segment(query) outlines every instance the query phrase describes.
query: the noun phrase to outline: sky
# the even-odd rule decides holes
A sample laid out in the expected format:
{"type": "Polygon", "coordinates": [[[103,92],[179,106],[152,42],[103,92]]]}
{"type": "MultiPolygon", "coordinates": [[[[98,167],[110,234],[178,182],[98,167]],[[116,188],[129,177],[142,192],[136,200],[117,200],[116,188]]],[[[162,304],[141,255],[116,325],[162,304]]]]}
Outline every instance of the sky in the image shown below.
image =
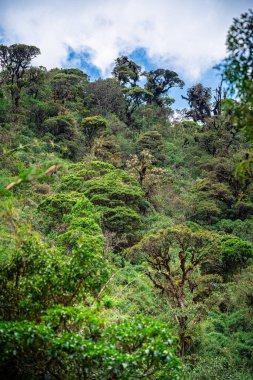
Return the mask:
{"type": "MultiPolygon", "coordinates": [[[[166,68],[176,71],[186,83],[185,88],[201,81],[205,86],[215,87],[219,81],[219,76],[212,68],[223,59],[226,53],[226,48],[225,44],[227,31],[234,18],[253,7],[253,0],[71,0],[0,0],[0,43],[4,44],[23,43],[38,46],[42,53],[32,63],[49,68],[60,67],[79,67],[89,74],[92,79],[109,76],[115,59],[121,55],[127,55],[133,59],[145,69],[166,68]]],[[[185,94],[186,90],[175,90],[170,94],[176,98],[175,107],[187,106],[180,94],[185,94]]]]}

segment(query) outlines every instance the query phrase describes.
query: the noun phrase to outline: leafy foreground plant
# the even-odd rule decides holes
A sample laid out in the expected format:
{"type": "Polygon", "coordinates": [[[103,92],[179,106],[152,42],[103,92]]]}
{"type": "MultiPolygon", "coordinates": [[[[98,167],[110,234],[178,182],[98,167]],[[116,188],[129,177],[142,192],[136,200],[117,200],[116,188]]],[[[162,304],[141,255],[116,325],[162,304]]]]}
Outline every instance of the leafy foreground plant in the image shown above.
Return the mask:
{"type": "Polygon", "coordinates": [[[94,207],[86,197],[78,193],[50,195],[40,206],[44,213],[45,226],[50,225],[51,236],[54,241],[54,247],[45,242],[42,235],[32,232],[29,225],[20,226],[14,223],[19,212],[11,209],[12,203],[3,202],[4,210],[1,217],[5,223],[4,238],[0,245],[0,348],[1,352],[0,365],[0,379],[145,379],[181,379],[181,364],[176,355],[177,341],[170,331],[170,325],[137,316],[136,318],[113,324],[109,320],[103,321],[99,316],[99,310],[95,308],[97,294],[108,277],[108,264],[103,254],[103,238],[94,207]]]}
{"type": "Polygon", "coordinates": [[[2,354],[0,360],[0,374],[2,379],[16,378],[21,379],[145,379],[182,379],[181,363],[175,355],[176,347],[176,339],[170,332],[170,325],[138,316],[131,321],[105,326],[94,310],[82,307],[64,307],[60,306],[54,309],[48,310],[42,318],[42,322],[38,324],[26,321],[16,322],[0,322],[0,345],[2,354]]]}

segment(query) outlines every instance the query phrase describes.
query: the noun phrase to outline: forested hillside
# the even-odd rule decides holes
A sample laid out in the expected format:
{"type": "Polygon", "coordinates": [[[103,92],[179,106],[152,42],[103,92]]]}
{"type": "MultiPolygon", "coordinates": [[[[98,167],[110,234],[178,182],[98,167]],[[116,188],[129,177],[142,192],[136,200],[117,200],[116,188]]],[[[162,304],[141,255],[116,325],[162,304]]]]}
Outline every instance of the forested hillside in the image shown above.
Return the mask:
{"type": "Polygon", "coordinates": [[[216,90],[199,83],[187,89],[177,72],[161,68],[146,72],[127,56],[116,58],[111,77],[91,81],[86,73],[76,68],[56,68],[51,70],[33,65],[33,59],[40,54],[39,47],[20,44],[8,46],[0,45],[0,162],[0,349],[0,379],[132,379],[253,380],[252,334],[253,278],[253,208],[252,89],[253,46],[252,37],[253,14],[250,10],[233,21],[227,37],[228,54],[218,69],[223,80],[216,90]],[[189,107],[173,113],[170,89],[179,87],[189,107]]]}

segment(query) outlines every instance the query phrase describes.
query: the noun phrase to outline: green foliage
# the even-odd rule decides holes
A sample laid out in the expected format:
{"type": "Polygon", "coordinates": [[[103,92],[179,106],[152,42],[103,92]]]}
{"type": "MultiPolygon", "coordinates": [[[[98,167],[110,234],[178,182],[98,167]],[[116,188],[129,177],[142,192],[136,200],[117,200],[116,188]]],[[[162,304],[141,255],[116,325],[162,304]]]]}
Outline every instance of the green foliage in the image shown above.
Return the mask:
{"type": "Polygon", "coordinates": [[[127,87],[123,89],[123,93],[124,93],[126,99],[126,103],[127,107],[126,112],[128,118],[128,122],[131,123],[133,116],[134,112],[138,110],[144,103],[145,105],[145,101],[152,96],[152,93],[140,87],[127,87]]]}
{"type": "Polygon", "coordinates": [[[222,236],[221,241],[221,245],[223,272],[227,275],[236,272],[246,266],[251,258],[253,257],[253,248],[252,244],[235,236],[229,235],[227,236],[222,236]]]}
{"type": "Polygon", "coordinates": [[[237,160],[241,158],[241,153],[237,157],[229,158],[222,157],[210,160],[204,166],[205,170],[204,173],[205,177],[196,181],[193,187],[193,197],[191,203],[191,218],[196,221],[208,224],[211,224],[217,222],[219,218],[236,219],[245,219],[251,215],[252,211],[251,185],[250,176],[248,179],[245,173],[247,180],[243,181],[235,170],[237,166],[237,160]]]}
{"type": "Polygon", "coordinates": [[[73,379],[101,378],[106,379],[141,379],[147,376],[151,379],[181,379],[182,371],[180,362],[175,355],[176,338],[170,333],[170,325],[162,322],[156,322],[146,318],[137,317],[132,320],[109,326],[104,326],[102,322],[92,310],[81,308],[60,307],[49,311],[43,318],[43,323],[39,324],[28,322],[4,322],[0,324],[1,337],[0,344],[2,351],[0,363],[1,373],[8,376],[18,376],[23,379],[32,377],[46,376],[50,378],[73,379]],[[36,361],[36,368],[32,365],[36,361]]]}
{"type": "Polygon", "coordinates": [[[245,159],[238,164],[235,169],[235,175],[240,181],[245,189],[246,189],[251,186],[251,185],[253,178],[253,158],[246,154],[246,155],[245,159]]]}
{"type": "Polygon", "coordinates": [[[43,213],[43,224],[46,224],[49,229],[59,228],[59,226],[64,225],[66,220],[69,219],[69,216],[75,220],[80,217],[90,219],[99,222],[99,218],[97,213],[95,211],[94,206],[90,202],[83,194],[76,192],[71,192],[67,193],[57,193],[47,197],[39,206],[39,211],[43,213]]]}
{"type": "Polygon", "coordinates": [[[211,258],[218,247],[218,240],[216,236],[207,231],[197,230],[182,226],[175,226],[177,227],[165,228],[147,236],[133,249],[144,253],[149,266],[147,274],[156,287],[170,302],[170,306],[174,312],[174,317],[178,326],[178,333],[180,340],[180,353],[182,356],[189,347],[191,343],[191,326],[197,323],[196,318],[196,312],[198,316],[198,321],[207,315],[207,310],[204,301],[209,298],[213,291],[219,288],[221,283],[219,276],[200,276],[200,269],[201,265],[211,258]]]}
{"type": "Polygon", "coordinates": [[[54,103],[47,100],[42,99],[32,98],[26,102],[27,109],[28,107],[27,113],[28,121],[30,126],[32,130],[34,130],[36,134],[40,136],[45,133],[46,129],[44,127],[44,123],[47,119],[49,122],[49,127],[50,133],[52,133],[54,129],[53,123],[51,120],[51,127],[50,124],[50,119],[53,117],[57,117],[59,110],[58,106],[54,103]]]}
{"type": "Polygon", "coordinates": [[[198,200],[197,197],[196,198],[192,204],[192,219],[199,222],[203,221],[207,224],[211,224],[217,221],[221,213],[221,212],[217,205],[214,201],[210,200],[198,200]]]}
{"type": "MultiPolygon", "coordinates": [[[[2,313],[2,318],[7,319],[33,318],[40,315],[41,311],[51,307],[55,304],[71,305],[78,300],[86,298],[95,293],[106,279],[108,270],[106,260],[103,256],[103,239],[101,230],[98,225],[90,204],[84,196],[72,208],[71,213],[64,218],[64,226],[57,232],[53,246],[43,241],[41,236],[30,231],[27,225],[19,228],[6,236],[9,240],[10,248],[2,259],[1,272],[1,295],[2,313]]],[[[45,208],[50,213],[50,203],[45,203],[45,208]]],[[[51,204],[56,205],[51,200],[51,204]]]]}
{"type": "Polygon", "coordinates": [[[82,128],[84,133],[86,137],[86,141],[87,145],[91,147],[95,137],[98,136],[101,131],[105,130],[107,125],[107,120],[100,116],[90,116],[92,117],[87,117],[82,120],[82,128]]]}
{"type": "Polygon", "coordinates": [[[252,240],[253,220],[251,219],[247,219],[243,221],[238,219],[236,220],[224,219],[220,219],[215,226],[215,228],[219,230],[225,232],[223,233],[235,235],[245,240],[247,240],[253,242],[252,240]]]}
{"type": "Polygon", "coordinates": [[[32,98],[37,99],[43,91],[44,90],[45,92],[45,84],[47,75],[47,71],[45,67],[41,66],[39,67],[30,67],[25,73],[25,82],[26,80],[25,86],[26,92],[27,94],[32,96],[32,98]]]}
{"type": "Polygon", "coordinates": [[[187,97],[182,97],[187,100],[191,109],[191,110],[187,112],[187,116],[193,118],[194,122],[198,122],[199,121],[204,122],[206,117],[210,117],[211,115],[211,99],[212,97],[211,92],[211,88],[204,87],[201,83],[198,84],[193,86],[187,90],[187,97]]]}
{"type": "Polygon", "coordinates": [[[229,86],[231,94],[239,97],[240,101],[234,103],[233,111],[237,123],[240,128],[245,131],[247,137],[252,141],[252,125],[253,117],[252,106],[253,102],[252,73],[253,59],[252,61],[253,51],[253,40],[252,36],[253,18],[253,10],[250,9],[238,18],[234,18],[233,23],[228,31],[226,43],[228,54],[219,67],[223,72],[223,74],[229,86]]]}
{"type": "Polygon", "coordinates": [[[238,379],[251,379],[251,373],[250,368],[252,365],[252,341],[253,337],[252,332],[252,323],[247,317],[243,311],[236,311],[229,314],[220,314],[212,313],[209,320],[203,324],[202,329],[200,333],[202,338],[201,343],[202,356],[196,364],[190,369],[190,379],[238,379]],[[233,371],[236,367],[236,372],[233,371]]]}
{"type": "Polygon", "coordinates": [[[118,57],[115,61],[115,66],[112,72],[113,76],[118,79],[118,80],[122,86],[129,84],[133,87],[135,87],[137,82],[138,82],[140,77],[141,71],[141,67],[131,60],[126,56],[120,56],[122,57],[118,57]]]}
{"type": "Polygon", "coordinates": [[[147,79],[147,83],[145,85],[145,89],[153,95],[148,99],[148,103],[153,103],[159,106],[166,105],[170,105],[173,101],[173,99],[164,97],[164,96],[172,87],[176,87],[183,88],[184,82],[179,78],[177,73],[173,71],[164,69],[158,69],[151,71],[144,73],[147,79]]]}
{"type": "Polygon", "coordinates": [[[6,204],[2,219],[7,226],[3,232],[3,243],[0,250],[1,268],[1,318],[8,320],[13,319],[38,318],[42,311],[58,303],[69,306],[78,300],[83,300],[95,294],[107,278],[109,268],[106,259],[103,255],[104,249],[104,242],[101,229],[98,224],[99,219],[90,202],[82,195],[71,194],[63,196],[50,196],[40,207],[43,212],[43,224],[50,229],[52,237],[47,243],[40,234],[32,231],[30,226],[25,223],[24,226],[15,223],[17,217],[10,206],[6,204]],[[45,216],[51,217],[50,222],[45,216]],[[68,213],[64,215],[66,209],[68,213]]]}
{"type": "Polygon", "coordinates": [[[228,40],[229,55],[224,66],[225,78],[236,95],[236,99],[223,99],[222,84],[216,90],[212,104],[211,90],[198,83],[187,91],[187,99],[191,109],[173,113],[169,107],[173,100],[167,96],[170,88],[184,86],[178,74],[168,69],[159,69],[141,73],[141,67],[127,57],[121,57],[116,60],[112,78],[101,79],[91,82],[85,73],[75,68],[47,70],[43,67],[30,67],[31,61],[40,49],[24,45],[0,46],[1,81],[0,100],[0,188],[0,350],[0,377],[8,379],[183,379],[184,375],[177,356],[181,355],[187,379],[251,379],[252,355],[252,241],[253,190],[252,183],[252,147],[241,131],[251,137],[252,102],[250,43],[251,11],[247,11],[230,29],[228,40]],[[139,86],[141,75],[146,78],[143,88],[139,86]],[[175,338],[172,332],[178,333],[179,339],[175,338]]]}
{"type": "Polygon", "coordinates": [[[107,116],[109,112],[117,115],[121,120],[125,120],[126,112],[126,103],[120,85],[116,79],[110,78],[106,79],[99,79],[94,82],[88,84],[85,90],[89,97],[88,103],[89,102],[93,112],[97,115],[107,116]]]}
{"type": "Polygon", "coordinates": [[[87,75],[80,70],[76,69],[64,69],[53,75],[52,82],[52,89],[53,95],[55,100],[59,101],[63,105],[65,105],[67,101],[75,101],[81,92],[84,88],[84,84],[86,84],[87,80],[87,75]]]}
{"type": "Polygon", "coordinates": [[[21,94],[21,90],[24,85],[24,80],[25,70],[29,67],[31,60],[35,57],[40,54],[40,49],[36,47],[23,44],[15,44],[8,46],[0,45],[0,64],[3,70],[2,75],[7,88],[11,95],[12,104],[13,110],[18,108],[21,94]]]}
{"type": "Polygon", "coordinates": [[[144,206],[143,193],[139,185],[133,177],[124,171],[116,168],[112,165],[97,161],[92,161],[89,163],[80,163],[70,166],[69,170],[69,174],[62,179],[61,189],[65,191],[75,190],[86,195],[102,214],[102,222],[105,228],[120,235],[124,233],[127,234],[129,239],[133,239],[141,225],[141,218],[138,212],[144,206]]]}
{"type": "Polygon", "coordinates": [[[217,252],[205,262],[204,262],[202,266],[202,270],[207,273],[217,273],[223,276],[224,280],[229,281],[233,280],[233,276],[239,272],[249,264],[253,256],[253,247],[251,243],[240,238],[236,236],[230,235],[219,234],[217,237],[219,241],[219,245],[217,247],[217,252]]]}
{"type": "Polygon", "coordinates": [[[231,84],[233,88],[238,90],[239,94],[246,98],[248,97],[252,99],[252,85],[251,81],[252,77],[252,72],[253,60],[252,62],[253,50],[252,32],[253,22],[253,13],[252,9],[250,9],[239,17],[241,18],[234,18],[233,23],[228,32],[226,44],[227,44],[228,56],[224,61],[225,74],[226,78],[231,84]]]}
{"type": "Polygon", "coordinates": [[[157,131],[153,130],[146,132],[138,138],[138,139],[136,143],[137,147],[136,149],[139,153],[144,150],[148,150],[152,155],[154,159],[153,163],[160,164],[164,162],[166,160],[165,149],[163,138],[161,134],[157,131]]]}
{"type": "Polygon", "coordinates": [[[82,137],[76,126],[75,120],[71,116],[60,115],[62,116],[57,116],[51,117],[47,119],[43,122],[43,130],[45,134],[45,138],[47,141],[50,140],[52,141],[55,148],[62,153],[64,157],[68,157],[73,158],[78,150],[80,142],[82,141],[82,137]]]}
{"type": "Polygon", "coordinates": [[[122,165],[122,153],[120,145],[117,139],[114,135],[109,134],[104,136],[100,136],[99,138],[95,139],[92,149],[92,153],[96,158],[97,160],[106,162],[111,163],[117,167],[121,167],[122,165]]]}
{"type": "Polygon", "coordinates": [[[253,293],[253,268],[252,264],[246,268],[241,271],[241,273],[236,276],[234,283],[231,283],[229,291],[232,307],[235,310],[239,310],[239,312],[242,308],[251,321],[252,317],[253,293]]]}
{"type": "Polygon", "coordinates": [[[14,177],[6,178],[0,178],[0,196],[2,196],[7,195],[10,190],[17,187],[22,184],[29,182],[37,181],[40,182],[48,180],[52,174],[53,173],[57,171],[60,167],[60,165],[56,163],[55,162],[52,166],[51,162],[50,164],[44,163],[46,164],[39,166],[41,167],[30,166],[28,169],[24,169],[20,170],[18,177],[12,178],[14,177]]]}
{"type": "Polygon", "coordinates": [[[47,119],[44,123],[44,132],[52,134],[53,136],[57,136],[62,135],[67,138],[69,139],[73,136],[71,136],[73,128],[73,119],[70,118],[72,117],[64,116],[57,116],[47,119]]]}
{"type": "Polygon", "coordinates": [[[8,102],[4,95],[4,94],[1,90],[0,92],[0,123],[4,123],[6,121],[7,117],[8,106],[8,102]]]}

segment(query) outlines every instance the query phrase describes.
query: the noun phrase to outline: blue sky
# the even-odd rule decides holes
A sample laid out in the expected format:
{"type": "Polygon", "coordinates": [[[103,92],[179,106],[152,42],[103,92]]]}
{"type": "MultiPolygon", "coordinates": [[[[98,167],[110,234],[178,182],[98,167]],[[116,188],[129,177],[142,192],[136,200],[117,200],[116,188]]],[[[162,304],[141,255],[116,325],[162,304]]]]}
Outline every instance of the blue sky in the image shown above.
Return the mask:
{"type": "Polygon", "coordinates": [[[114,60],[121,54],[128,55],[145,69],[166,68],[176,71],[186,84],[185,89],[181,92],[175,90],[170,94],[176,98],[175,108],[180,108],[186,106],[186,102],[181,99],[181,94],[185,94],[188,87],[201,81],[205,86],[215,87],[218,82],[217,72],[211,70],[213,66],[221,61],[226,53],[225,41],[228,28],[232,23],[233,19],[253,6],[253,0],[95,0],[14,0],[0,0],[0,38],[3,44],[22,43],[36,45],[41,49],[41,54],[33,63],[45,66],[49,69],[55,67],[79,67],[88,73],[92,79],[109,76],[111,72],[114,60]]]}

